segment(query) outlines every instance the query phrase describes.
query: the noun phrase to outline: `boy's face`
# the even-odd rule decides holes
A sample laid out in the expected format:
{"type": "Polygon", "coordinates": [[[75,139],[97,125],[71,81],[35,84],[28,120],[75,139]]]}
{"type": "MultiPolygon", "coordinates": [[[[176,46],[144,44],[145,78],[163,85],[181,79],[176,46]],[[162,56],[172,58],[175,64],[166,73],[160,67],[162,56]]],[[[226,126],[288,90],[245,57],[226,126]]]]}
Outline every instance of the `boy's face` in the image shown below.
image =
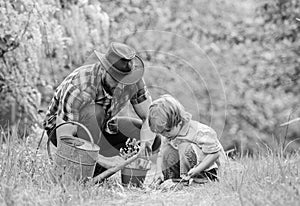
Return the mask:
{"type": "Polygon", "coordinates": [[[162,135],[168,139],[173,139],[177,137],[181,129],[181,123],[178,124],[178,125],[170,129],[164,130],[160,133],[162,135]]]}

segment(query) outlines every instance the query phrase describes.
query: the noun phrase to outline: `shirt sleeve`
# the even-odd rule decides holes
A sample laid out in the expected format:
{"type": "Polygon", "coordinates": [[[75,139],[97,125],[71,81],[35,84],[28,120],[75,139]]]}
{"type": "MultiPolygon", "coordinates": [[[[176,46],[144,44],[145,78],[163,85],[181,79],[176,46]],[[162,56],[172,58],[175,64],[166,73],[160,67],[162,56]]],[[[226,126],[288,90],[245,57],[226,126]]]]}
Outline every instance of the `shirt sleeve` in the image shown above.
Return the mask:
{"type": "Polygon", "coordinates": [[[64,93],[61,99],[60,106],[58,110],[58,116],[59,116],[65,121],[79,121],[79,113],[82,108],[91,101],[93,97],[93,93],[91,93],[86,91],[82,91],[74,86],[70,85],[64,93]]]}
{"type": "Polygon", "coordinates": [[[136,91],[137,91],[130,100],[131,104],[133,105],[141,103],[148,99],[150,95],[148,90],[143,79],[141,79],[141,80],[137,82],[136,87],[136,91]]]}
{"type": "Polygon", "coordinates": [[[211,128],[203,131],[198,131],[195,140],[200,147],[202,149],[203,153],[215,153],[221,150],[221,145],[217,137],[217,136],[216,132],[212,129],[211,128]]]}

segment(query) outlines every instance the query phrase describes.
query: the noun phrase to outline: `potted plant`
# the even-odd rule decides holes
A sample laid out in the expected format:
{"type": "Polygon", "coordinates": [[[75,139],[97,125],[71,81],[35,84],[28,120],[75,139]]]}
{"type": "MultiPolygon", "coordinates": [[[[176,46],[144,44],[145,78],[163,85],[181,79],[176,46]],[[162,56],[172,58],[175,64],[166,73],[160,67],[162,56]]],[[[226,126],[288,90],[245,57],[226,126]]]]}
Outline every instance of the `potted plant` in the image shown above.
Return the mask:
{"type": "MultiPolygon", "coordinates": [[[[135,161],[134,161],[124,167],[121,171],[121,176],[122,184],[126,186],[131,185],[138,187],[140,187],[143,185],[147,172],[150,168],[150,161],[145,158],[138,157],[135,161]],[[146,167],[141,167],[140,165],[146,165],[146,167]],[[141,162],[144,162],[144,164],[141,164],[141,162]]],[[[124,158],[125,160],[135,155],[139,152],[140,148],[140,142],[135,139],[131,139],[129,138],[126,142],[125,147],[121,148],[120,151],[120,156],[124,158]]]]}

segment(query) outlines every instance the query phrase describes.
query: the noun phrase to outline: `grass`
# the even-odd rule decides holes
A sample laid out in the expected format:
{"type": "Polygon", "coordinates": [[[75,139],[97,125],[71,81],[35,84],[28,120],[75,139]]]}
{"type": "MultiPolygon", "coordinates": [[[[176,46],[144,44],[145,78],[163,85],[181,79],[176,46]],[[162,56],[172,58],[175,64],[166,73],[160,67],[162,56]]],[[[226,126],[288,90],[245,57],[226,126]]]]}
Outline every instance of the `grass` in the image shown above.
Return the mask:
{"type": "MultiPolygon", "coordinates": [[[[56,184],[52,182],[53,176],[45,146],[45,140],[43,140],[41,149],[36,154],[36,150],[40,134],[31,135],[24,140],[18,138],[14,131],[10,136],[2,132],[1,136],[0,155],[0,205],[106,205],[299,205],[300,201],[300,157],[299,153],[284,155],[279,150],[273,149],[267,154],[254,157],[245,157],[226,162],[221,172],[221,178],[219,182],[211,182],[204,185],[193,185],[177,190],[171,190],[165,191],[150,189],[148,186],[143,189],[132,187],[123,187],[120,183],[120,172],[116,174],[100,185],[94,185],[90,184],[82,185],[76,182],[68,182],[63,180],[56,184]]],[[[154,173],[154,167],[146,178],[146,182],[151,182],[151,178],[154,173]]]]}

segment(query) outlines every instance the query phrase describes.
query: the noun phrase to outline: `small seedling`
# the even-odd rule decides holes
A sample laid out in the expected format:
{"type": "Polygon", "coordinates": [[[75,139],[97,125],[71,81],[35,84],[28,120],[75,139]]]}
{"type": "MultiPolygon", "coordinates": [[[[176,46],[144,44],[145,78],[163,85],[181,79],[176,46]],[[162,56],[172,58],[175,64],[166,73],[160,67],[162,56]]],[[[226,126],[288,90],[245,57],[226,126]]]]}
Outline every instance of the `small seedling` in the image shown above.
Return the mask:
{"type": "Polygon", "coordinates": [[[125,147],[122,147],[120,150],[120,156],[124,158],[125,160],[135,155],[139,152],[140,148],[140,141],[138,141],[134,138],[128,138],[125,144],[125,147]]]}

